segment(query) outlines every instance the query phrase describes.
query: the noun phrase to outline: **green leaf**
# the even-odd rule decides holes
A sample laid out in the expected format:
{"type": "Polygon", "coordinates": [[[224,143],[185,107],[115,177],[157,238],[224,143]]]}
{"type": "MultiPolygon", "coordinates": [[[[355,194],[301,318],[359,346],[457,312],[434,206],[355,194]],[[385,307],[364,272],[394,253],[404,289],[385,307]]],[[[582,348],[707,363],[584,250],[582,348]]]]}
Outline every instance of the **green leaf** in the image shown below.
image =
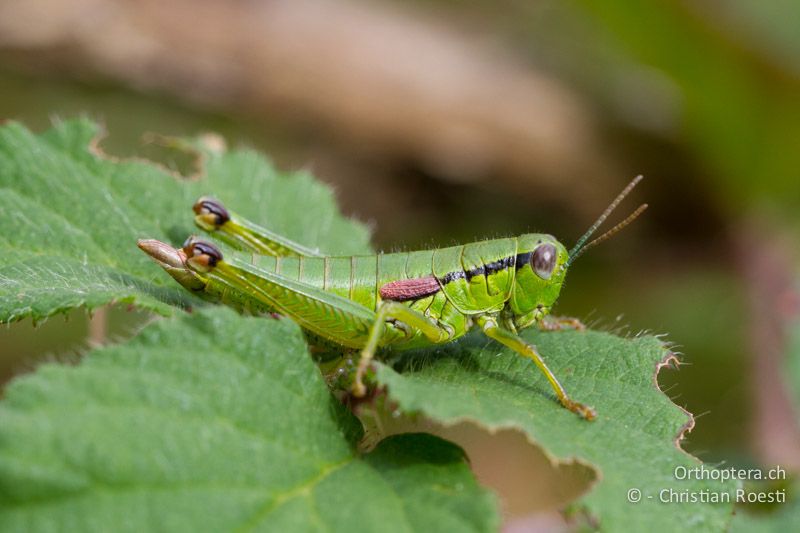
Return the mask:
{"type": "Polygon", "coordinates": [[[279,531],[493,531],[498,525],[495,497],[477,485],[459,448],[431,435],[403,435],[383,441],[372,453],[362,457],[353,450],[361,431],[358,421],[332,397],[309,356],[300,329],[288,320],[245,318],[219,307],[213,311],[156,322],[127,344],[94,350],[76,367],[48,365],[12,383],[0,408],[0,529],[7,531],[56,530],[79,531],[204,531],[265,529],[279,531]]]}
{"type": "Polygon", "coordinates": [[[171,313],[173,305],[199,304],[136,247],[137,238],[153,238],[179,245],[188,235],[199,232],[194,228],[191,206],[198,197],[207,193],[218,197],[233,210],[300,243],[332,253],[368,253],[368,231],[361,225],[345,219],[338,212],[331,190],[305,173],[281,174],[262,156],[248,149],[227,152],[201,139],[181,145],[196,149],[202,175],[196,179],[179,179],[156,164],[139,160],[116,161],[97,154],[94,143],[100,132],[98,125],[82,119],[60,123],[43,135],[35,135],[14,122],[0,127],[0,323],[16,321],[29,316],[36,320],[81,306],[91,309],[112,302],[130,303],[165,315],[171,313]]]}
{"type": "Polygon", "coordinates": [[[691,416],[671,402],[655,385],[656,368],[671,355],[660,340],[650,336],[626,339],[603,333],[567,331],[551,333],[529,331],[522,335],[536,345],[572,397],[597,408],[599,418],[589,423],[558,405],[549,385],[533,363],[496,344],[475,336],[436,351],[419,352],[402,357],[396,367],[402,374],[387,366],[378,367],[378,380],[388,387],[389,398],[405,411],[420,414],[446,425],[467,421],[489,430],[511,428],[520,430],[556,461],[577,460],[596,468],[599,480],[578,503],[602,528],[611,531],[674,531],[684,529],[722,531],[731,517],[732,503],[660,503],[661,491],[728,493],[737,487],[734,483],[676,479],[676,468],[697,468],[701,463],[678,448],[679,434],[692,423],[691,416]],[[631,504],[626,497],[631,488],[641,491],[642,501],[631,504]]]}

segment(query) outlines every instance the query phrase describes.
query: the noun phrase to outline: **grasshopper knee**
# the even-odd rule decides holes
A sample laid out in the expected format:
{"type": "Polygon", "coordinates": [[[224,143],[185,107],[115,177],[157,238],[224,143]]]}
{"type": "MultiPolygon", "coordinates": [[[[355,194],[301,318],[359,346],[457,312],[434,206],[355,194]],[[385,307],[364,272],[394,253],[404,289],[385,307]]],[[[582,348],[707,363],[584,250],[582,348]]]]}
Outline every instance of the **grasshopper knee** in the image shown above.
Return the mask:
{"type": "Polygon", "coordinates": [[[223,258],[222,253],[213,245],[207,242],[198,240],[191,237],[184,243],[183,250],[187,257],[187,265],[198,272],[207,272],[213,269],[223,258]]]}
{"type": "Polygon", "coordinates": [[[214,231],[230,220],[230,214],[220,201],[212,197],[204,196],[197,200],[193,206],[193,210],[196,214],[195,221],[200,228],[209,231],[214,231]]]}

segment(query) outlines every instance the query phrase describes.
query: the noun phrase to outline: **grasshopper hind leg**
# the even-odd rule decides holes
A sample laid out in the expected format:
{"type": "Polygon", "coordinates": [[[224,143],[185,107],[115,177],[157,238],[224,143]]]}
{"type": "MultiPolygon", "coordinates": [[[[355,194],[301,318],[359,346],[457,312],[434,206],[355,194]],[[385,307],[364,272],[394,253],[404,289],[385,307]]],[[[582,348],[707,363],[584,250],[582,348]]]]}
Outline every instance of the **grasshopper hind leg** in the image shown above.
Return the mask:
{"type": "Polygon", "coordinates": [[[277,257],[298,256],[312,257],[321,255],[317,250],[313,250],[257,225],[231,212],[218,200],[207,195],[198,199],[193,206],[196,226],[207,232],[213,233],[228,244],[236,248],[258,254],[277,257]]]}

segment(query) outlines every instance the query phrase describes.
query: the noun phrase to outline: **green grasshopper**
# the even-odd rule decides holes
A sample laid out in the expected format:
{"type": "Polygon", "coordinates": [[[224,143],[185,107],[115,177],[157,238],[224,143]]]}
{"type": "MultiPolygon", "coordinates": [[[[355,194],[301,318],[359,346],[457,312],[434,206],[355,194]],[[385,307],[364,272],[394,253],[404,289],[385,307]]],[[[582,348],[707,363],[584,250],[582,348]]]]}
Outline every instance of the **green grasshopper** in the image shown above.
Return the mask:
{"type": "MultiPolygon", "coordinates": [[[[214,245],[191,237],[180,250],[155,240],[140,240],[138,245],[184,287],[199,295],[251,313],[279,313],[295,320],[315,342],[361,351],[351,389],[353,396],[362,398],[367,392],[363,379],[378,348],[404,350],[451,342],[477,326],[488,336],[533,361],[545,375],[562,406],[590,421],[597,415],[594,409],[571,399],[534,346],[523,340],[517,332],[534,324],[547,328],[560,327],[544,321],[558,297],[569,267],[585,250],[602,242],[631,222],[647,207],[645,203],[615,227],[587,244],[588,239],[640,180],[641,175],[630,182],[570,251],[548,234],[527,234],[512,238],[494,239],[434,250],[364,256],[329,257],[302,246],[232,214],[217,199],[201,197],[194,206],[196,225],[235,247],[253,252],[252,263],[234,259],[228,262],[214,245]]],[[[582,327],[576,319],[570,324],[582,327]]]]}

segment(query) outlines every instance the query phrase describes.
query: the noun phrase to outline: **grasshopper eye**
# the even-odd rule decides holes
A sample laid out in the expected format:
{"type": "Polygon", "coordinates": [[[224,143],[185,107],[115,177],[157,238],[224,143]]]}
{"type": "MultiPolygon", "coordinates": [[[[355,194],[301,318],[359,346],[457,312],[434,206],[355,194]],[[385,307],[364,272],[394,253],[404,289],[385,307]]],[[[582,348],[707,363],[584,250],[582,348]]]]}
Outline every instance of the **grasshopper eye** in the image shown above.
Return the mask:
{"type": "Polygon", "coordinates": [[[190,237],[184,244],[183,251],[186,253],[188,265],[201,272],[207,272],[215,267],[223,258],[222,253],[213,245],[207,242],[196,240],[190,237]]]}
{"type": "Polygon", "coordinates": [[[211,197],[203,196],[193,206],[193,210],[196,215],[196,221],[204,229],[213,231],[230,220],[230,216],[227,210],[220,201],[211,197]]]}
{"type": "Polygon", "coordinates": [[[531,256],[531,266],[535,273],[541,278],[545,280],[549,279],[551,277],[556,264],[557,252],[554,245],[548,243],[540,245],[536,248],[531,256]]]}

